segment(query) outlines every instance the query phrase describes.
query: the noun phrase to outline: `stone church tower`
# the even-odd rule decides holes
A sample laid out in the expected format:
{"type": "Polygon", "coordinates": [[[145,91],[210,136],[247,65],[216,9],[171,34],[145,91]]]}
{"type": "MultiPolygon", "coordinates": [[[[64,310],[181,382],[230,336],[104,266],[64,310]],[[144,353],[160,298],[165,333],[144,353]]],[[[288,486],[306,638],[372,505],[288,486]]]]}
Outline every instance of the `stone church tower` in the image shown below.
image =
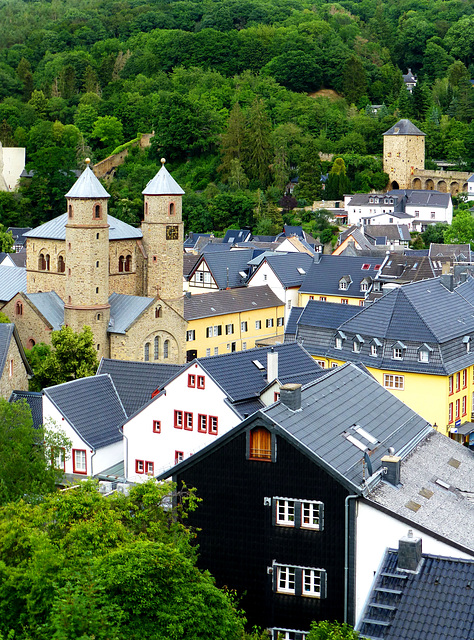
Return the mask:
{"type": "Polygon", "coordinates": [[[143,241],[147,254],[147,263],[145,290],[145,295],[156,296],[168,301],[176,301],[182,298],[183,294],[182,277],[178,277],[183,273],[183,245],[182,196],[185,192],[172,177],[164,166],[165,160],[161,159],[162,166],[156,175],[147,185],[143,191],[144,199],[144,219],[141,226],[143,237],[143,241]]]}
{"type": "Polygon", "coordinates": [[[383,169],[389,176],[389,189],[412,189],[413,175],[420,170],[424,170],[425,150],[425,134],[407,119],[402,119],[387,131],[383,135],[383,169]]]}
{"type": "Polygon", "coordinates": [[[109,288],[109,228],[107,214],[107,201],[110,196],[88,166],[67,194],[67,222],[65,228],[66,254],[66,277],[64,307],[64,322],[75,331],[81,331],[85,325],[90,326],[95,336],[98,357],[109,356],[107,331],[110,319],[109,288]]]}

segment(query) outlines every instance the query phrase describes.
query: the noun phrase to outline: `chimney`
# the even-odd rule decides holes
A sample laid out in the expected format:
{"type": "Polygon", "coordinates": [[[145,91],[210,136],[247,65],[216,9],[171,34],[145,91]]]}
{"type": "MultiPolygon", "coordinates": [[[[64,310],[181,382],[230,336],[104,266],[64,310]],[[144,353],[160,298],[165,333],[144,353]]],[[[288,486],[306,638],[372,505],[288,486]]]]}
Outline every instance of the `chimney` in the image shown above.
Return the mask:
{"type": "Polygon", "coordinates": [[[269,383],[273,381],[278,378],[278,352],[274,351],[273,346],[267,353],[267,382],[269,383]]]}
{"type": "Polygon", "coordinates": [[[296,411],[301,409],[301,384],[289,383],[281,386],[280,391],[280,401],[285,405],[292,411],[296,411]]]}
{"type": "Polygon", "coordinates": [[[454,278],[453,274],[442,274],[440,277],[440,281],[443,286],[448,290],[452,292],[454,288],[454,278]]]}
{"type": "Polygon", "coordinates": [[[385,477],[385,480],[392,485],[396,487],[400,484],[400,474],[401,458],[394,455],[392,447],[389,451],[389,455],[387,455],[381,458],[382,466],[386,468],[387,470],[385,477]]]}
{"type": "Polygon", "coordinates": [[[398,559],[398,569],[415,572],[418,570],[422,557],[422,542],[421,538],[413,538],[413,530],[409,530],[407,536],[403,537],[399,540],[398,559]]]}

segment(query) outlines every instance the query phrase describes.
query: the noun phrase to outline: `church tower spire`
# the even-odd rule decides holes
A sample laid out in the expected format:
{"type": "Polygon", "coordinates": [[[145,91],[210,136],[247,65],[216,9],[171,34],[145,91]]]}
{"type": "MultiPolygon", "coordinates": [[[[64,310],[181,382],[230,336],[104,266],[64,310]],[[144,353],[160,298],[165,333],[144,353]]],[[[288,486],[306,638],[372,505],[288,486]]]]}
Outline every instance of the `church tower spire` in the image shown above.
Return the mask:
{"type": "Polygon", "coordinates": [[[165,166],[165,159],[161,159],[162,167],[141,193],[144,195],[144,219],[142,225],[143,238],[148,262],[144,295],[153,296],[159,295],[162,299],[169,301],[177,301],[183,297],[182,275],[183,271],[183,242],[182,197],[184,191],[172,177],[165,166]]]}
{"type": "Polygon", "coordinates": [[[109,273],[109,230],[107,210],[107,201],[110,196],[93,173],[89,166],[90,161],[86,159],[87,167],[66,195],[67,202],[66,245],[66,279],[64,317],[65,324],[80,332],[85,325],[90,326],[94,335],[98,356],[108,357],[108,340],[107,331],[110,318],[109,291],[108,281],[109,273]]]}

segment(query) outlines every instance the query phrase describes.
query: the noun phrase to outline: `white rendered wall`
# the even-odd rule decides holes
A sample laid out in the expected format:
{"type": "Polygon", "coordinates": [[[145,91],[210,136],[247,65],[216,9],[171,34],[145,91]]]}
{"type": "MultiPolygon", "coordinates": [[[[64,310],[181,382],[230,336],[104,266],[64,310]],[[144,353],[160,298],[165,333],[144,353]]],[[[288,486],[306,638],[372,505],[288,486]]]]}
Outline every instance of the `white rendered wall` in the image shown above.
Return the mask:
{"type": "MultiPolygon", "coordinates": [[[[298,293],[299,287],[285,288],[267,262],[264,261],[254,273],[248,283],[248,287],[268,285],[272,291],[285,305],[285,309],[284,318],[285,326],[292,307],[298,305],[298,293]]],[[[283,257],[279,259],[284,259],[283,257]]]]}
{"type": "Polygon", "coordinates": [[[17,188],[20,176],[25,167],[25,148],[15,147],[3,147],[3,176],[9,190],[12,191],[17,188]]]}
{"type": "Polygon", "coordinates": [[[449,224],[452,224],[453,207],[451,197],[447,207],[433,206],[407,205],[406,208],[406,213],[414,217],[414,221],[419,220],[433,224],[437,222],[445,222],[449,224]],[[415,217],[415,211],[419,211],[419,215],[415,217]],[[430,216],[434,213],[434,219],[430,216]]]}
{"type": "Polygon", "coordinates": [[[226,395],[196,363],[187,369],[166,386],[165,392],[158,396],[123,426],[125,470],[126,477],[133,482],[142,482],[148,479],[147,473],[136,473],[136,460],[153,463],[153,475],[156,475],[174,466],[176,450],[182,452],[185,459],[209,444],[241,422],[240,417],[225,402],[226,395]],[[218,417],[218,436],[198,431],[198,414],[218,417]],[[192,430],[174,427],[174,413],[176,409],[185,412],[193,413],[193,425],[192,430]],[[205,389],[188,388],[188,375],[201,376],[205,376],[205,389]],[[153,432],[153,420],[159,420],[161,424],[161,433],[153,432]]]}
{"type": "Polygon", "coordinates": [[[433,537],[421,532],[414,526],[408,525],[367,504],[359,502],[357,511],[356,534],[356,622],[358,621],[363,609],[377,571],[387,548],[397,549],[400,538],[406,536],[409,529],[412,529],[414,537],[422,537],[422,553],[427,553],[459,558],[472,558],[474,554],[469,555],[433,537]]]}

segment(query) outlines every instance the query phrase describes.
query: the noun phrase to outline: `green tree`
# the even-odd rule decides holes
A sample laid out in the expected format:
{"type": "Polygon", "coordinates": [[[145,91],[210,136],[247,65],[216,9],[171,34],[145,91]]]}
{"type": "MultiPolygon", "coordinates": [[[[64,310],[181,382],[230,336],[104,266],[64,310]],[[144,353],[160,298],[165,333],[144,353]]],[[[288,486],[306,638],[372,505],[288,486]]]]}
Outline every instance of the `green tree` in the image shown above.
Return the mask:
{"type": "Polygon", "coordinates": [[[474,247],[474,218],[469,210],[457,211],[457,213],[453,219],[452,224],[448,226],[444,233],[444,242],[448,244],[453,243],[471,243],[471,246],[474,247]]]}
{"type": "Polygon", "coordinates": [[[95,122],[91,134],[92,138],[98,138],[102,144],[105,154],[110,153],[123,142],[123,126],[120,120],[114,116],[107,115],[99,117],[95,122]]]}
{"type": "Polygon", "coordinates": [[[349,625],[345,623],[324,621],[320,622],[312,622],[310,632],[307,637],[307,640],[356,640],[359,638],[359,634],[349,625]]]}
{"type": "Polygon", "coordinates": [[[11,403],[0,397],[0,505],[21,499],[30,500],[35,500],[40,496],[54,490],[56,481],[62,476],[61,472],[50,463],[57,447],[70,448],[71,444],[60,431],[54,432],[44,428],[34,429],[30,409],[25,400],[11,403]]]}
{"type": "Polygon", "coordinates": [[[245,117],[239,103],[235,102],[231,110],[229,116],[226,130],[221,136],[220,148],[221,160],[221,164],[218,171],[222,172],[224,178],[228,177],[231,171],[231,164],[233,160],[242,161],[243,154],[242,152],[245,134],[245,117]]]}
{"type": "Polygon", "coordinates": [[[409,118],[413,117],[414,108],[413,101],[413,97],[411,93],[407,90],[404,84],[400,88],[398,99],[398,110],[400,118],[409,118]]]}
{"type": "Polygon", "coordinates": [[[26,353],[34,372],[34,376],[30,383],[31,390],[39,391],[46,387],[70,381],[75,379],[94,375],[98,367],[98,363],[92,331],[89,327],[84,327],[83,331],[76,333],[68,326],[64,326],[58,331],[53,331],[51,335],[52,349],[40,342],[26,353]]]}
{"type": "Polygon", "coordinates": [[[254,202],[252,198],[242,193],[221,193],[212,199],[208,206],[208,210],[211,217],[213,230],[222,231],[232,225],[237,225],[237,228],[245,228],[252,229],[254,225],[253,211],[254,207],[254,202]]]}
{"type": "Polygon", "coordinates": [[[350,182],[346,174],[346,168],[344,160],[341,158],[336,158],[332,167],[328,175],[328,178],[326,182],[324,196],[325,194],[325,199],[332,200],[339,200],[343,198],[344,193],[348,193],[350,189],[350,182]]]}
{"type": "Polygon", "coordinates": [[[303,148],[302,155],[298,168],[298,184],[295,190],[295,194],[298,199],[302,199],[311,204],[316,200],[320,199],[322,194],[321,171],[321,165],[319,157],[319,149],[317,144],[313,139],[303,148]]]}
{"type": "Polygon", "coordinates": [[[14,240],[11,231],[7,231],[3,224],[0,224],[0,251],[7,253],[11,253],[14,252],[13,249],[14,240]]]}
{"type": "Polygon", "coordinates": [[[359,58],[352,54],[346,61],[343,68],[343,77],[342,75],[343,90],[345,97],[349,104],[356,104],[360,101],[361,97],[365,95],[367,91],[367,87],[366,74],[363,66],[359,58]]]}
{"type": "Polygon", "coordinates": [[[23,57],[18,64],[16,72],[23,84],[23,97],[25,100],[29,100],[31,96],[33,89],[33,76],[30,62],[23,57]]]}
{"type": "Polygon", "coordinates": [[[243,164],[247,174],[251,179],[256,180],[262,185],[266,185],[268,183],[270,171],[271,153],[270,137],[271,129],[271,122],[266,111],[263,100],[255,98],[247,114],[247,124],[243,148],[244,150],[244,160],[243,164]]]}

